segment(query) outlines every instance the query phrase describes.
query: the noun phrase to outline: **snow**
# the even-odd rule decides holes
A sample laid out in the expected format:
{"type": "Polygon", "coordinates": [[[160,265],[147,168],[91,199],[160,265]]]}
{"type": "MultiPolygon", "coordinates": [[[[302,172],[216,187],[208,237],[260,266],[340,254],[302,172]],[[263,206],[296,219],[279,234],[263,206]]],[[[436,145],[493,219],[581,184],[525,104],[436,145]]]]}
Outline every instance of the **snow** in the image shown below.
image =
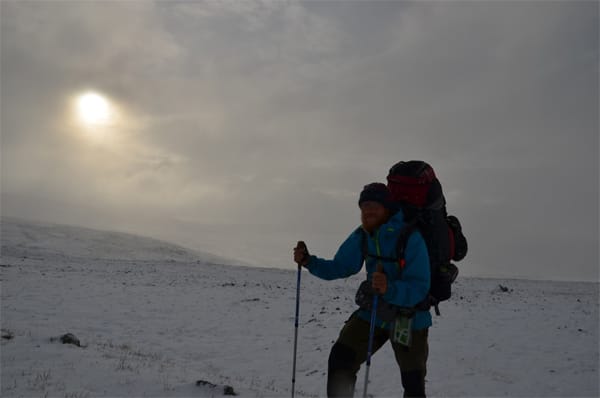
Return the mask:
{"type": "MultiPolygon", "coordinates": [[[[296,271],[227,265],[228,260],[143,237],[2,218],[2,252],[0,264],[2,284],[1,324],[3,335],[11,332],[15,337],[1,340],[1,392],[3,397],[222,397],[225,386],[231,386],[241,397],[289,396],[291,389],[296,283],[296,271]],[[82,347],[62,344],[54,339],[71,332],[82,342],[82,347]],[[197,380],[209,382],[197,387],[197,380]]],[[[598,283],[486,279],[458,277],[452,299],[441,306],[442,316],[435,318],[430,333],[430,352],[426,389],[430,396],[599,396],[598,320],[599,316],[598,283]]],[[[328,352],[342,325],[355,308],[353,296],[364,274],[340,281],[324,282],[303,271],[302,275],[296,394],[301,397],[325,396],[328,352]]],[[[402,388],[391,348],[387,345],[373,357],[369,392],[377,397],[402,396],[402,388]]],[[[362,391],[363,373],[358,375],[357,392],[362,391]]]]}

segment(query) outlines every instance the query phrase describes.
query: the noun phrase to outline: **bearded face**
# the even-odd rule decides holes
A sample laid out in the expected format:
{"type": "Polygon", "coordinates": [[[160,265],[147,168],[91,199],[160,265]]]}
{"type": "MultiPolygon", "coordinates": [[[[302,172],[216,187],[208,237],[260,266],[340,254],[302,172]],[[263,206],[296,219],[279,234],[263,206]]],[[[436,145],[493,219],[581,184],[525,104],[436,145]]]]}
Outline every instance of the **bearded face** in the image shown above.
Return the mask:
{"type": "Polygon", "coordinates": [[[375,231],[378,227],[384,224],[388,220],[390,213],[388,209],[379,202],[371,201],[366,201],[361,203],[360,207],[361,213],[361,218],[362,226],[367,232],[371,233],[375,231]]]}

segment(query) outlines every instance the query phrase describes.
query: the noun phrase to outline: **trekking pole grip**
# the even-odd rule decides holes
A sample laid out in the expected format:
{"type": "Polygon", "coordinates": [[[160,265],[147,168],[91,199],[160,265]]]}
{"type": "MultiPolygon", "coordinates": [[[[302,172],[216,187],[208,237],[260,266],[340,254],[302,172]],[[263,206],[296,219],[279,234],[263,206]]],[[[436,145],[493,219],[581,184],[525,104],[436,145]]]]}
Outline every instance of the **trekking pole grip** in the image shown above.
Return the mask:
{"type": "Polygon", "coordinates": [[[300,265],[298,266],[305,266],[308,262],[309,253],[308,252],[307,246],[304,241],[298,241],[296,247],[296,251],[297,251],[301,252],[303,256],[298,264],[300,265]]]}

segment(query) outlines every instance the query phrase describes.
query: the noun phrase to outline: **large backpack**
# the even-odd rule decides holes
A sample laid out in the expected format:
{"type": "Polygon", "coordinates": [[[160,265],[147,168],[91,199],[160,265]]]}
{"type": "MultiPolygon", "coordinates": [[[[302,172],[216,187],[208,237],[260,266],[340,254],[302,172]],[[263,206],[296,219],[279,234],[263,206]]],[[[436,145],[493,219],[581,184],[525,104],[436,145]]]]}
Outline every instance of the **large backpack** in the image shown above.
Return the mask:
{"type": "Polygon", "coordinates": [[[451,295],[451,286],[458,274],[458,268],[451,261],[461,261],[466,255],[468,247],[460,222],[455,216],[448,216],[446,209],[446,204],[441,185],[434,172],[433,168],[425,161],[400,161],[390,169],[387,177],[388,185],[393,201],[399,205],[404,213],[406,225],[405,230],[401,233],[397,246],[398,261],[403,261],[404,250],[409,236],[416,228],[420,231],[427,245],[430,262],[431,280],[431,286],[427,299],[417,307],[420,309],[427,309],[434,305],[437,316],[440,314],[438,306],[439,302],[449,299],[451,295]]]}

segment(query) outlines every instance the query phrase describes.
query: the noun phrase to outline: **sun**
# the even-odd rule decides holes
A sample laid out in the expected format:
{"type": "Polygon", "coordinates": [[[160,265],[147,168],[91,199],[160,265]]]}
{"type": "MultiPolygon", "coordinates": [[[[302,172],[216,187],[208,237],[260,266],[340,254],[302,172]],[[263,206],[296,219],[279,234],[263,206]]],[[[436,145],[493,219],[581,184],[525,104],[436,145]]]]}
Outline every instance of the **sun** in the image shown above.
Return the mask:
{"type": "Polygon", "coordinates": [[[87,92],[79,96],[77,100],[77,113],[80,119],[83,124],[90,127],[108,125],[111,121],[111,106],[107,98],[95,92],[87,92]]]}

